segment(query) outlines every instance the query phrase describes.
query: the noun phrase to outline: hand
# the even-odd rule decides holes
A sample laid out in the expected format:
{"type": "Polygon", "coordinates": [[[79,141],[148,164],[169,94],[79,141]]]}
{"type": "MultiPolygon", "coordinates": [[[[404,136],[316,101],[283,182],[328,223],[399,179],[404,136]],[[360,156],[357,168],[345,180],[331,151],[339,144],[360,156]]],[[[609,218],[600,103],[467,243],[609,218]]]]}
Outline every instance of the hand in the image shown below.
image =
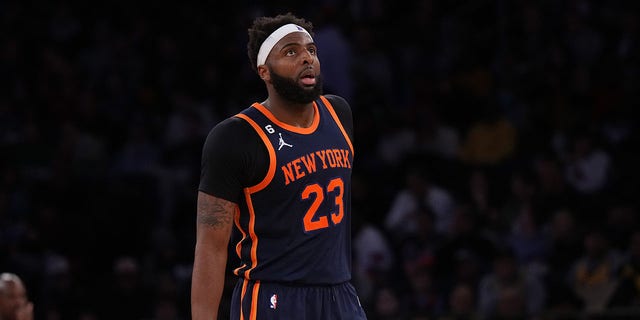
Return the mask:
{"type": "Polygon", "coordinates": [[[32,302],[28,302],[16,309],[15,319],[18,320],[32,320],[34,319],[33,314],[33,304],[32,302]]]}

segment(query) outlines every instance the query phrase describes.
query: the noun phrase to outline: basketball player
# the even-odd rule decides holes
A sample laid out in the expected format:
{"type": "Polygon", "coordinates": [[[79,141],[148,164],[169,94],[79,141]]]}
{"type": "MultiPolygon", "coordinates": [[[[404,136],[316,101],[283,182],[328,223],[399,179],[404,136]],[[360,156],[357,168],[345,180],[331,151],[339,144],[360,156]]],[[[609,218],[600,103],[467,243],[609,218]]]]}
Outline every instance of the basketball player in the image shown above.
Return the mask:
{"type": "Polygon", "coordinates": [[[216,319],[223,290],[229,241],[234,229],[240,240],[234,245],[241,264],[232,272],[239,278],[232,295],[230,319],[350,319],[367,319],[351,282],[351,173],[354,159],[352,114],[347,101],[337,95],[323,95],[322,79],[316,45],[312,39],[312,23],[288,13],[283,15],[257,18],[249,30],[248,55],[253,68],[264,82],[268,93],[266,100],[253,104],[238,114],[221,122],[210,131],[203,148],[201,175],[197,204],[197,231],[191,293],[192,319],[216,319]]]}
{"type": "Polygon", "coordinates": [[[33,320],[33,303],[28,300],[27,291],[24,284],[18,275],[9,272],[0,274],[0,320],[33,320]]]}

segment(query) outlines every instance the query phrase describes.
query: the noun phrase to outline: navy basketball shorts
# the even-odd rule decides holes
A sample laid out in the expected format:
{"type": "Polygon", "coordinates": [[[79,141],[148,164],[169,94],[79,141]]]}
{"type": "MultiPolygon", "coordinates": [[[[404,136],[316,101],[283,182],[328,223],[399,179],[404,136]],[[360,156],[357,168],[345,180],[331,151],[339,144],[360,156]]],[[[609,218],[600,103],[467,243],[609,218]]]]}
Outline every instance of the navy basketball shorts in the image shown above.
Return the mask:
{"type": "Polygon", "coordinates": [[[234,289],[231,305],[230,320],[355,320],[366,320],[366,315],[361,305],[355,289],[350,282],[329,286],[294,286],[277,283],[240,279],[234,289]]]}

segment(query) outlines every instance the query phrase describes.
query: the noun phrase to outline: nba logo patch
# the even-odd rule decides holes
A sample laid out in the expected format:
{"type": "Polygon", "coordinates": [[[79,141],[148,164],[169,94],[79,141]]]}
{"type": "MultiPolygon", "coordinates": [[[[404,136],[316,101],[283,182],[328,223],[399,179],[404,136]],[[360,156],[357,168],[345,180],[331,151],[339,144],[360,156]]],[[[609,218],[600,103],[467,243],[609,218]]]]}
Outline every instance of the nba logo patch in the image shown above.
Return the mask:
{"type": "Polygon", "coordinates": [[[270,299],[270,308],[272,309],[276,309],[277,307],[277,294],[273,294],[270,299]]]}

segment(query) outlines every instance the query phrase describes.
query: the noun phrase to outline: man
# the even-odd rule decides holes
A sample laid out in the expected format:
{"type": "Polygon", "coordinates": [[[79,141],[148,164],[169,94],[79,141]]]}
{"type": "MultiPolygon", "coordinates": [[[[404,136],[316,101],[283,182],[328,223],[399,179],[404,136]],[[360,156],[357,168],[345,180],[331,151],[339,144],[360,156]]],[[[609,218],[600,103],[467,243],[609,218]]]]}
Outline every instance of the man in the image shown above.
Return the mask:
{"type": "Polygon", "coordinates": [[[26,289],[21,279],[16,274],[10,273],[2,273],[0,276],[0,320],[33,320],[33,304],[28,299],[26,289]]]}
{"type": "Polygon", "coordinates": [[[238,114],[217,124],[209,133],[203,148],[201,177],[197,203],[197,231],[191,295],[192,319],[216,319],[223,290],[229,242],[233,223],[240,241],[234,246],[241,263],[233,272],[239,278],[232,295],[230,311],[231,319],[367,319],[351,281],[351,173],[353,162],[353,123],[350,107],[344,99],[335,95],[322,95],[322,77],[310,22],[289,14],[257,18],[249,30],[248,55],[253,68],[266,85],[268,97],[264,102],[253,104],[238,114]]]}

